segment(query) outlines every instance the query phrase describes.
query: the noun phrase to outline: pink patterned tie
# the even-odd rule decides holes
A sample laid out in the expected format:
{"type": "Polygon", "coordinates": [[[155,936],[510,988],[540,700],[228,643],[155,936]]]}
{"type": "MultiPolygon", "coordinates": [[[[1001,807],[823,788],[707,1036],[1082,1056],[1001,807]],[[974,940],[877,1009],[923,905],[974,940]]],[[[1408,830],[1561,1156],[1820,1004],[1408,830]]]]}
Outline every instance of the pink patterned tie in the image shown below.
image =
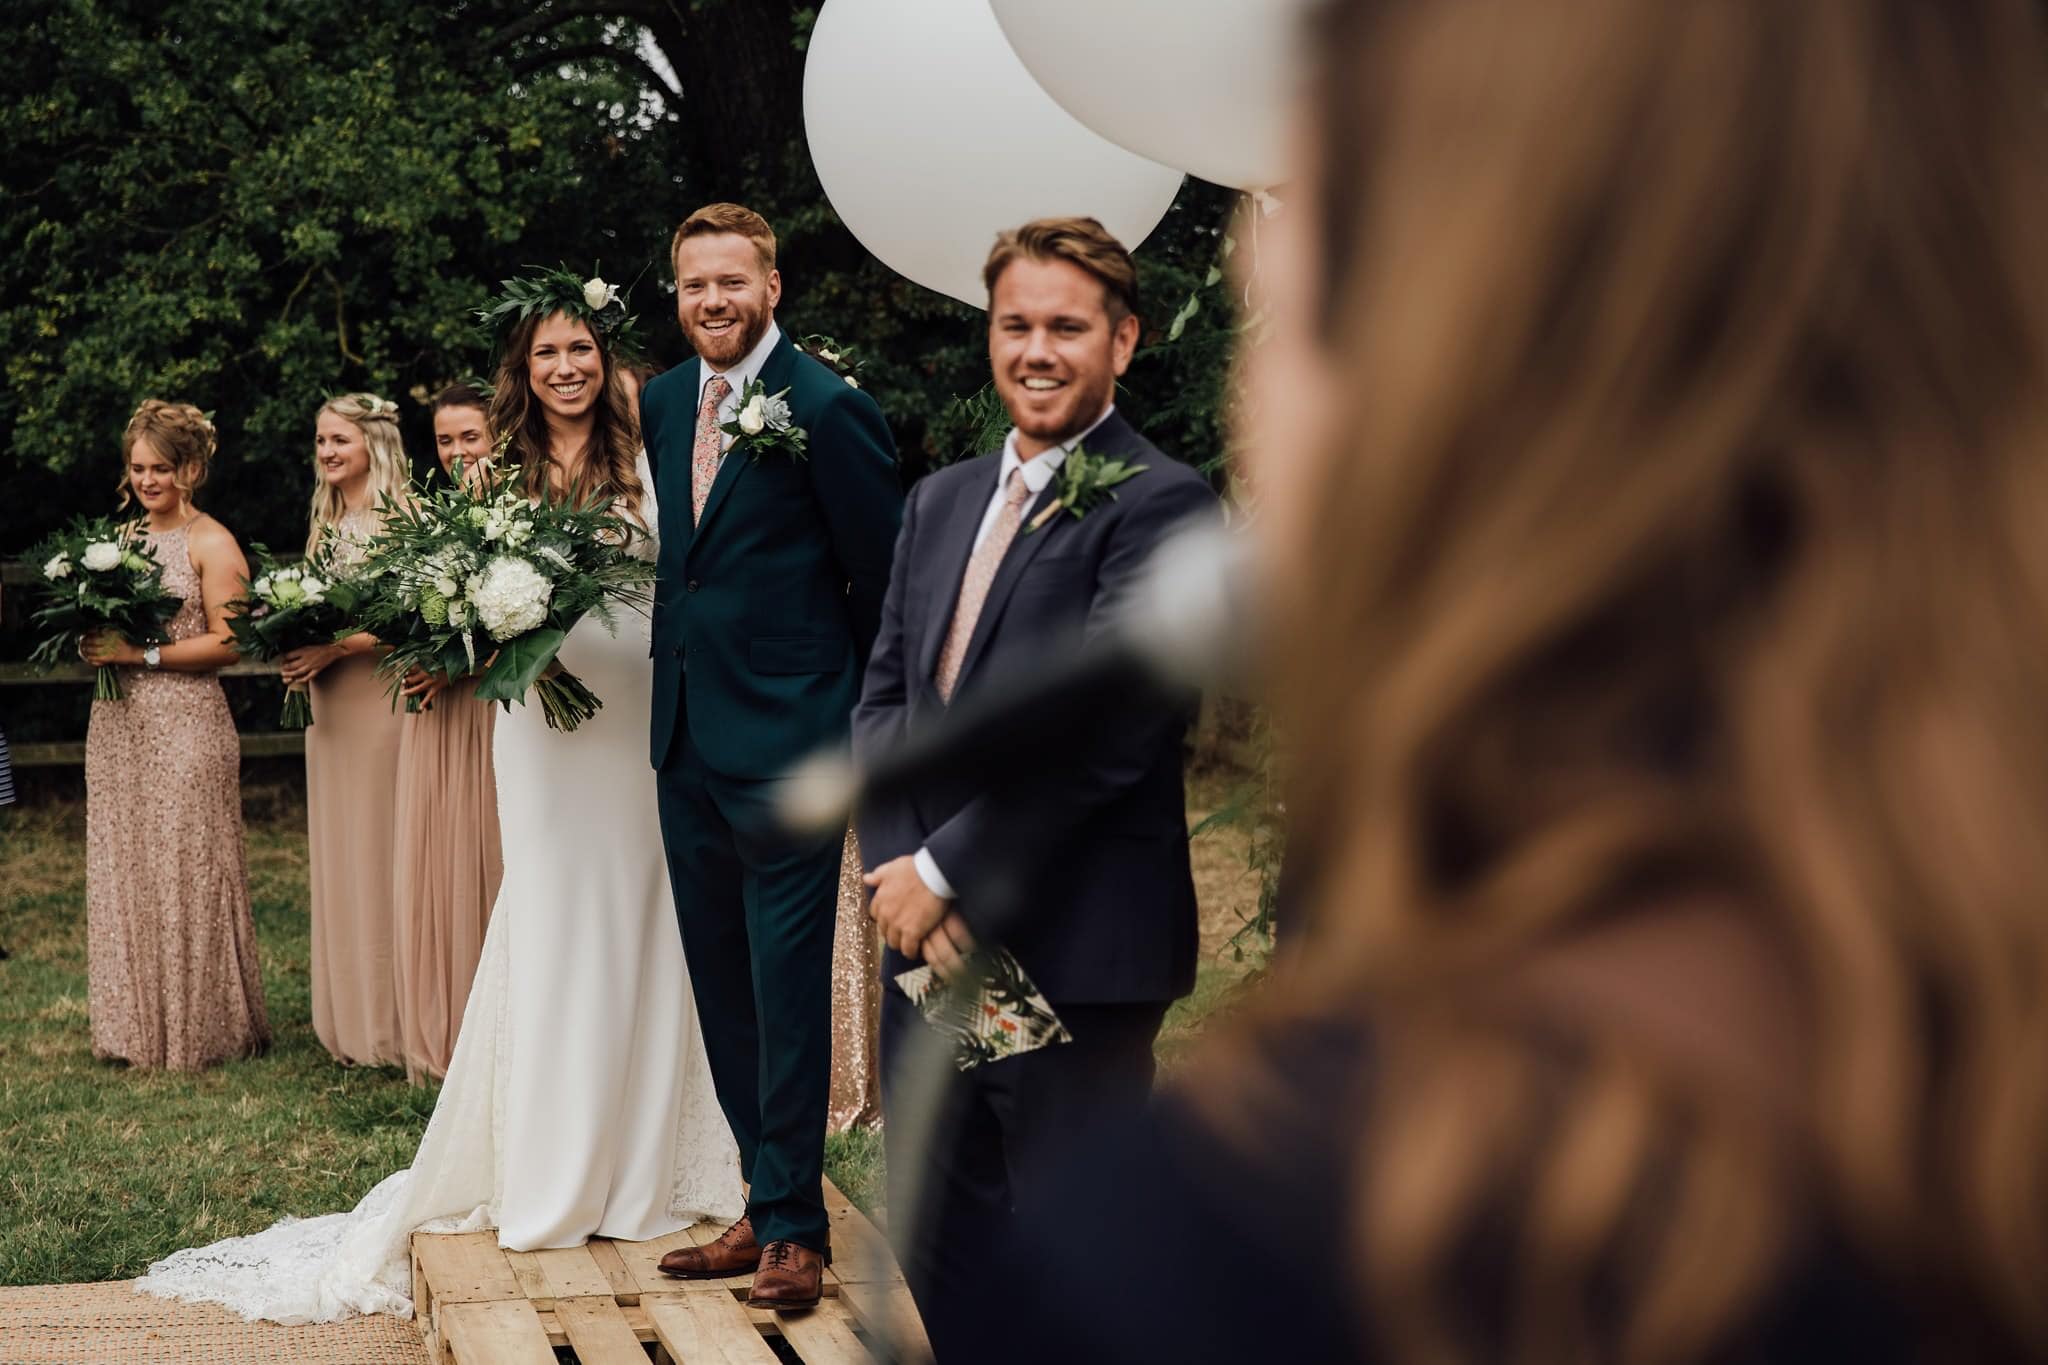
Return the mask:
{"type": "Polygon", "coordinates": [[[710,490],[717,474],[723,451],[723,442],[718,420],[718,408],[731,391],[731,385],[721,376],[714,376],[706,386],[703,401],[699,412],[693,449],[692,482],[693,527],[700,522],[710,490]]]}
{"type": "Polygon", "coordinates": [[[1012,471],[999,514],[986,537],[973,552],[962,581],[949,629],[935,669],[934,681],[942,701],[950,702],[971,640],[1001,559],[1017,534],[1030,496],[1021,468],[1012,471]]]}

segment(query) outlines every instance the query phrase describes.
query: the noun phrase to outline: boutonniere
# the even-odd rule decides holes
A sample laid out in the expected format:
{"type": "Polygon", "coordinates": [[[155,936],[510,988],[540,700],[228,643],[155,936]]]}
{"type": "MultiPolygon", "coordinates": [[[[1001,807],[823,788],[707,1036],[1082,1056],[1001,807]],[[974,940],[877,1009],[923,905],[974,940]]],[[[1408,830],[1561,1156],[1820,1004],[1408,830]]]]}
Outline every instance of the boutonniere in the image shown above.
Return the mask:
{"type": "Polygon", "coordinates": [[[1148,468],[1094,454],[1077,445],[1063,462],[1058,473],[1058,495],[1027,525],[1026,534],[1036,532],[1062,510],[1079,520],[1105,500],[1116,500],[1114,488],[1148,468]]]}
{"type": "Polygon", "coordinates": [[[866,361],[856,353],[856,348],[826,335],[812,333],[796,343],[797,349],[817,360],[838,375],[849,386],[857,389],[861,386],[856,376],[866,361]]]}
{"type": "Polygon", "coordinates": [[[793,423],[791,408],[786,400],[787,388],[775,394],[768,394],[762,381],[757,378],[749,381],[742,390],[740,405],[733,419],[720,425],[722,431],[747,444],[749,457],[757,462],[764,452],[780,450],[794,459],[807,459],[807,431],[793,423]]]}

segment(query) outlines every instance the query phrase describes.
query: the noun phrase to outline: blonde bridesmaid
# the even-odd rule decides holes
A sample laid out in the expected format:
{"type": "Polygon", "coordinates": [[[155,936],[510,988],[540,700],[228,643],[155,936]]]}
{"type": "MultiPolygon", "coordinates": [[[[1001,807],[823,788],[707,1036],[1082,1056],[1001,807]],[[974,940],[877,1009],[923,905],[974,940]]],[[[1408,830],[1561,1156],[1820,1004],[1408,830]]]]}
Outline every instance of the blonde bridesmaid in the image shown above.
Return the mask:
{"type": "MultiPolygon", "coordinates": [[[[503,871],[492,750],[496,705],[476,700],[474,678],[449,683],[416,671],[407,678],[405,692],[423,697],[423,709],[404,718],[398,761],[393,899],[396,928],[397,993],[404,1060],[409,1076],[443,1078],[452,1054],[503,871]]],[[[451,479],[457,459],[470,471],[488,459],[492,445],[484,397],[466,385],[454,385],[437,395],[433,407],[436,456],[451,479]]]]}
{"type": "MultiPolygon", "coordinates": [[[[403,1054],[396,974],[393,884],[396,828],[394,805],[403,717],[395,710],[384,678],[376,675],[376,640],[361,632],[337,643],[307,647],[284,655],[279,672],[286,683],[309,681],[314,724],[305,732],[312,944],[312,1010],[315,1033],[334,1058],[348,1064],[402,1064],[403,1054]]],[[[357,392],[329,399],[316,413],[315,484],[306,553],[343,573],[361,564],[366,544],[379,528],[383,499],[404,497],[410,476],[394,402],[357,392]]]]}
{"type": "Polygon", "coordinates": [[[94,1056],[144,1069],[191,1071],[261,1051],[270,1039],[248,892],[239,789],[239,745],[216,670],[234,662],[223,609],[240,590],[249,569],[233,534],[192,504],[216,447],[213,425],[194,406],[149,400],[135,412],[124,434],[123,505],[138,504],[143,512],[130,533],[162,565],[164,588],[182,601],[162,641],[131,641],[107,632],[88,639],[79,651],[88,664],[120,666],[124,700],[93,702],[86,749],[88,998],[94,1056]]]}

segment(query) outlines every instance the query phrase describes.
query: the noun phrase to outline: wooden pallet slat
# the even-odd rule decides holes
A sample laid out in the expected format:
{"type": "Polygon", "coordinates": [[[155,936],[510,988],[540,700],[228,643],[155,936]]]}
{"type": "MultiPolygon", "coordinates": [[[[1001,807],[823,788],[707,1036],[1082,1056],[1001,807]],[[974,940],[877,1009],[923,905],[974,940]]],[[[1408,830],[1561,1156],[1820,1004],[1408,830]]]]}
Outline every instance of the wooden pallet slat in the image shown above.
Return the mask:
{"type": "Polygon", "coordinates": [[[557,1359],[532,1305],[523,1299],[513,1299],[449,1304],[439,1314],[442,1332],[456,1362],[487,1362],[491,1365],[557,1365],[557,1359]]]}
{"type": "Polygon", "coordinates": [[[641,1299],[659,1343],[679,1365],[779,1365],[778,1359],[754,1324],[747,1310],[729,1292],[715,1289],[682,1293],[648,1294],[641,1299]]]}
{"type": "Polygon", "coordinates": [[[499,1249],[495,1233],[416,1234],[412,1242],[416,1320],[436,1365],[553,1365],[563,1347],[579,1365],[645,1365],[650,1343],[673,1365],[771,1365],[794,1358],[806,1365],[872,1365],[891,1346],[903,1359],[929,1358],[922,1326],[883,1238],[836,1188],[826,1186],[836,1256],[858,1278],[842,1284],[840,1275],[828,1270],[818,1307],[788,1312],[749,1308],[743,1302],[752,1275],[683,1282],[659,1274],[658,1261],[671,1248],[709,1243],[724,1229],[705,1224],[644,1243],[597,1240],[579,1247],[520,1252],[499,1249]]]}
{"type": "Polygon", "coordinates": [[[618,1303],[608,1293],[595,1297],[565,1297],[557,1299],[555,1315],[582,1365],[647,1365],[647,1356],[618,1303]]]}
{"type": "Polygon", "coordinates": [[[875,1360],[853,1331],[853,1319],[836,1300],[826,1299],[810,1311],[778,1314],[781,1333],[807,1365],[875,1365],[875,1360]]]}
{"type": "Polygon", "coordinates": [[[928,1337],[907,1286],[899,1280],[894,1282],[849,1284],[844,1288],[842,1301],[873,1342],[893,1349],[898,1359],[910,1365],[931,1361],[932,1352],[928,1337]]]}

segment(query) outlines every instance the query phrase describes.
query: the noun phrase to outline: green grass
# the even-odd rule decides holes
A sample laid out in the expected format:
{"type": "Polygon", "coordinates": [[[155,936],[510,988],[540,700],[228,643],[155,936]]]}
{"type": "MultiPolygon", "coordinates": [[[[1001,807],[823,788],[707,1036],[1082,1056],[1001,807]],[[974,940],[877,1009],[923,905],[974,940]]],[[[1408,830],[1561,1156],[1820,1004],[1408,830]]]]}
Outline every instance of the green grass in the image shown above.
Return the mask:
{"type": "MultiPolygon", "coordinates": [[[[129,1278],[172,1250],[262,1229],[284,1214],[310,1215],[352,1207],[379,1179],[408,1164],[435,1102],[436,1089],[409,1085],[396,1069],[344,1068],[328,1057],[311,1031],[304,813],[289,792],[258,787],[245,791],[252,899],[274,1042],[268,1054],[194,1075],[137,1072],[92,1058],[88,1029],[84,918],[84,807],[74,800],[0,808],[0,940],[11,956],[0,964],[0,1251],[0,1286],[129,1278]]],[[[873,1212],[884,1200],[881,1134],[860,1130],[828,1140],[826,1171],[857,1206],[873,1212]]],[[[1205,963],[1195,995],[1175,1007],[1161,1040],[1161,1056],[1170,1065],[1213,1010],[1228,1006],[1242,969],[1227,963],[1205,963]]]]}

